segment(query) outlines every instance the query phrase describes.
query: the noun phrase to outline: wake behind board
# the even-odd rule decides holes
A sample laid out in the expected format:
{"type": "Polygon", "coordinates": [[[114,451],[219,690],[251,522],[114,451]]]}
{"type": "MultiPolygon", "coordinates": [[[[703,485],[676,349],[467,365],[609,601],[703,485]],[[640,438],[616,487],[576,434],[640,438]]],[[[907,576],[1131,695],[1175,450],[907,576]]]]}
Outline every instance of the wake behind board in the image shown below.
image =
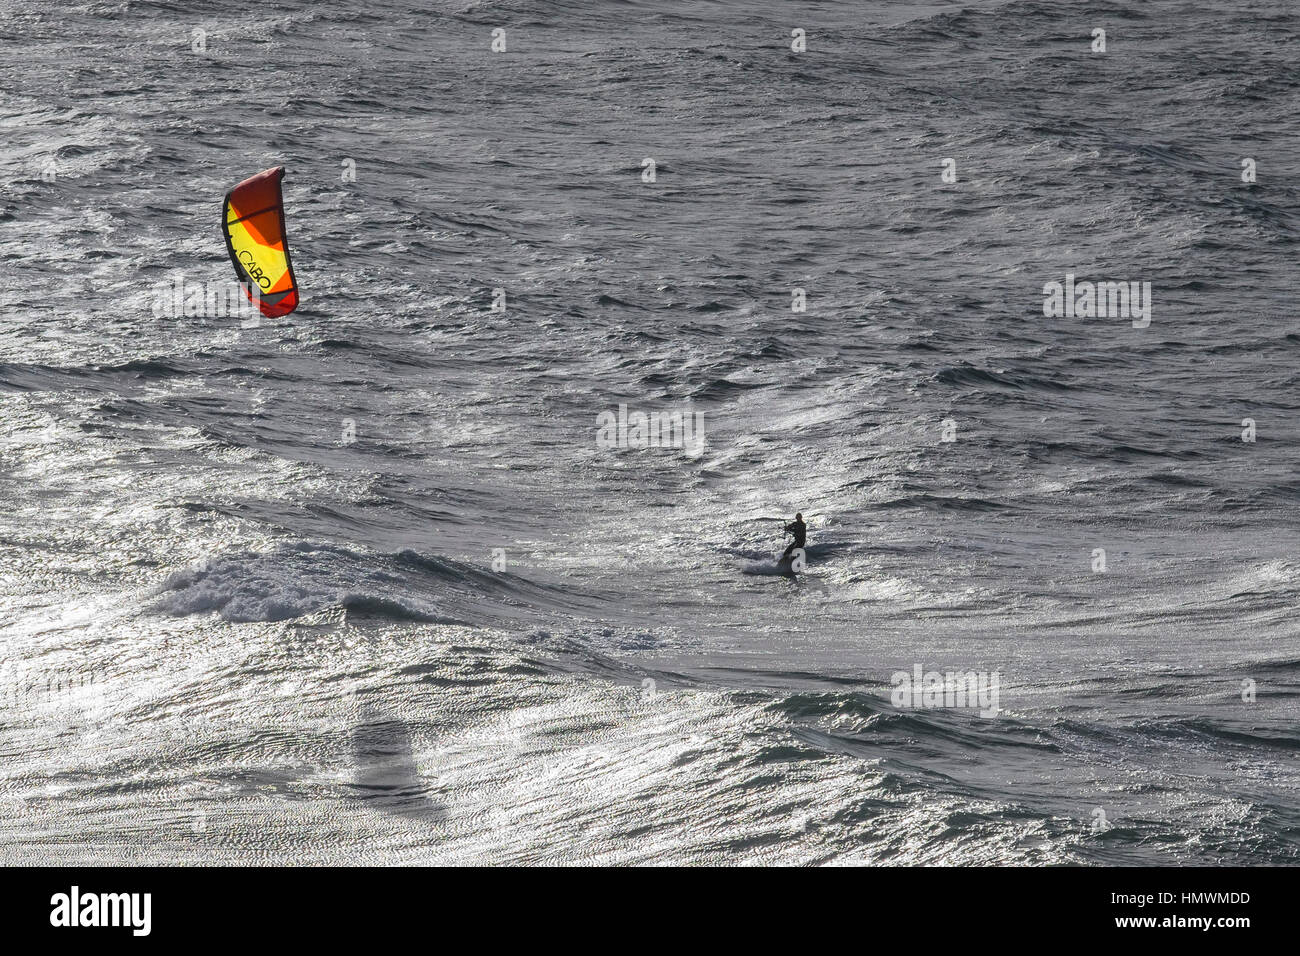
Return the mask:
{"type": "Polygon", "coordinates": [[[757,576],[781,576],[792,579],[796,579],[797,575],[792,565],[792,559],[780,559],[775,562],[767,561],[750,561],[740,567],[743,574],[757,576]]]}

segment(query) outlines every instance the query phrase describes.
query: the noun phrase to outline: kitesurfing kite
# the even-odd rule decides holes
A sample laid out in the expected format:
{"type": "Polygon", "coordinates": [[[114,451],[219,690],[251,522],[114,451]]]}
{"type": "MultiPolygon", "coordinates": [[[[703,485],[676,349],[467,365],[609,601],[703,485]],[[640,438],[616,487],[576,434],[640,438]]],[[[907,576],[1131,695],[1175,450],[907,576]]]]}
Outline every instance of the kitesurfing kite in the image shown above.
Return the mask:
{"type": "Polygon", "coordinates": [[[282,196],[280,183],[285,173],[284,167],[275,167],[244,180],[226,195],[224,206],[224,232],[227,248],[238,278],[249,297],[266,317],[279,317],[291,313],[300,302],[288,250],[282,196]]]}

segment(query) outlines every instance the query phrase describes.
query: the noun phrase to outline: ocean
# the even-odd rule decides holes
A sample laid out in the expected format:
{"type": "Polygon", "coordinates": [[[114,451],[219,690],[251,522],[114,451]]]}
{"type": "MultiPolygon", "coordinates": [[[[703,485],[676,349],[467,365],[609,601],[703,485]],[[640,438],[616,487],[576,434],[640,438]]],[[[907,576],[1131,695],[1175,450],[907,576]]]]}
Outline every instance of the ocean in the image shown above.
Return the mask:
{"type": "Polygon", "coordinates": [[[1300,210],[1300,11],[1290,2],[946,2],[286,2],[255,12],[229,1],[0,4],[0,864],[1294,865],[1300,861],[1300,600],[1296,258],[1300,210]],[[203,292],[235,283],[220,227],[224,194],[245,177],[282,165],[286,230],[303,304],[282,319],[231,316],[203,292]],[[797,576],[772,573],[796,511],[810,528],[797,576]]]}

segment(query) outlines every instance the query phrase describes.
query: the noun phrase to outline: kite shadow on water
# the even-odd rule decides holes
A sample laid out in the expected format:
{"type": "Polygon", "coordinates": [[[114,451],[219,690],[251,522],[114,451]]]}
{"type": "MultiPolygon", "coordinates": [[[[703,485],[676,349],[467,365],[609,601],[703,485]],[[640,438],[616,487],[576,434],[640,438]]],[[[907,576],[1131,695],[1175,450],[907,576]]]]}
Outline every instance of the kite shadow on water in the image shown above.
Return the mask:
{"type": "Polygon", "coordinates": [[[362,713],[360,723],[353,729],[352,749],[357,775],[355,786],[369,806],[391,813],[431,823],[441,823],[447,819],[447,806],[429,796],[427,783],[421,776],[416,765],[409,732],[405,722],[368,710],[362,713]]]}

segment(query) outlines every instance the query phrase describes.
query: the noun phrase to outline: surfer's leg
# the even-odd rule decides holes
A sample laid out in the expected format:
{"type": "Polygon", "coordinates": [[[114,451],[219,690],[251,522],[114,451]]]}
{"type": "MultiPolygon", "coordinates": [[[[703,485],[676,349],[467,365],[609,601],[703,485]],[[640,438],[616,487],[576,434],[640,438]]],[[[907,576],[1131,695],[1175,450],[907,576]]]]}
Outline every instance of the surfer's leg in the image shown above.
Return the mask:
{"type": "Polygon", "coordinates": [[[781,559],[783,561],[790,559],[791,553],[797,548],[797,544],[792,542],[786,549],[781,559]]]}

